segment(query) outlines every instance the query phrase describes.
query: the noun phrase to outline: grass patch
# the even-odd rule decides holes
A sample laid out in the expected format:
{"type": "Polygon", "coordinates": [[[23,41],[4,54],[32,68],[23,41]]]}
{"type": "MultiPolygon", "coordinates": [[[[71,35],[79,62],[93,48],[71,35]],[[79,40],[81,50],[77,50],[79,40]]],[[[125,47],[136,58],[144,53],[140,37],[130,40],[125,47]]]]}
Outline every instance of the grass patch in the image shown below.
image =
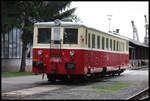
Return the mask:
{"type": "Polygon", "coordinates": [[[2,73],[2,77],[16,77],[21,76],[34,75],[34,73],[32,72],[16,72],[12,73],[2,73]]]}
{"type": "Polygon", "coordinates": [[[117,93],[118,91],[128,89],[128,87],[132,84],[128,83],[115,83],[115,84],[101,85],[96,85],[91,88],[93,88],[97,90],[97,91],[104,92],[108,92],[117,93]]]}

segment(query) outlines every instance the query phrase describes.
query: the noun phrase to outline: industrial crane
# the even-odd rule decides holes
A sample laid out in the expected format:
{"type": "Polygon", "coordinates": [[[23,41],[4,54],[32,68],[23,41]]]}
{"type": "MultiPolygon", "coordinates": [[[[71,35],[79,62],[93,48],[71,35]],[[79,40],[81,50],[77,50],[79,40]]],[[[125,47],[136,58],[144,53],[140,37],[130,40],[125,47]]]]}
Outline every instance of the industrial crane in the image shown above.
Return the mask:
{"type": "Polygon", "coordinates": [[[133,39],[139,41],[138,32],[136,26],[135,27],[134,21],[131,21],[133,29],[133,39]]]}
{"type": "Polygon", "coordinates": [[[144,43],[148,45],[149,41],[148,31],[148,27],[149,25],[148,24],[146,15],[144,15],[145,19],[145,32],[144,43]]]}

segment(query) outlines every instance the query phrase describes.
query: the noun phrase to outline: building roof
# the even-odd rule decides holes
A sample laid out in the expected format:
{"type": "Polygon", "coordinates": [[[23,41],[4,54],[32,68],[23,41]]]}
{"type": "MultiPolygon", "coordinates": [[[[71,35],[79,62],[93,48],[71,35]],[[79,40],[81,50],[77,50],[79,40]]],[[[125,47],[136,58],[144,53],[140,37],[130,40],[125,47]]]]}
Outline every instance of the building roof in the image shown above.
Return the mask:
{"type": "Polygon", "coordinates": [[[145,47],[149,47],[149,46],[136,40],[134,40],[130,38],[129,37],[129,41],[136,45],[145,47]]]}
{"type": "MultiPolygon", "coordinates": [[[[134,40],[125,36],[121,35],[120,36],[127,38],[128,38],[129,42],[130,42],[136,45],[145,47],[149,47],[149,46],[136,40],[134,40]]],[[[132,48],[134,47],[129,47],[132,48]]]]}

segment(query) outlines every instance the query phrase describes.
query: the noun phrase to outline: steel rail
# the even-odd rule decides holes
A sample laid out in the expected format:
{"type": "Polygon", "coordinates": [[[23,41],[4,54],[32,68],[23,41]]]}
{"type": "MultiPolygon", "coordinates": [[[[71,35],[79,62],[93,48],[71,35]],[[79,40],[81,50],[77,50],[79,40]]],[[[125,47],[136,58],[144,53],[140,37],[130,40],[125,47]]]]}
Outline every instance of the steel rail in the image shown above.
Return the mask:
{"type": "MultiPolygon", "coordinates": [[[[148,87],[143,90],[127,98],[127,100],[139,99],[143,99],[141,98],[148,93],[149,87],[148,87]]],[[[147,97],[146,96],[146,98],[147,98],[147,97]]]]}

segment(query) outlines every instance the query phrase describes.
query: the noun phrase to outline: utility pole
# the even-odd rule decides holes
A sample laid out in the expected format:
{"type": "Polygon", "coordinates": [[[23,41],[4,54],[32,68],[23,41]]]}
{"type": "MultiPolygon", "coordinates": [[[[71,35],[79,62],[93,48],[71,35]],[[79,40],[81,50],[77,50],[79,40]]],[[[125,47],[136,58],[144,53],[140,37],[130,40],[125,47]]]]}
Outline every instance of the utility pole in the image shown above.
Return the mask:
{"type": "Polygon", "coordinates": [[[148,27],[149,25],[148,24],[146,15],[144,15],[145,19],[145,33],[144,42],[147,46],[149,44],[149,40],[148,31],[148,27]]]}
{"type": "Polygon", "coordinates": [[[112,15],[106,15],[108,16],[109,24],[109,34],[111,32],[110,29],[111,19],[112,15]]]}
{"type": "Polygon", "coordinates": [[[138,32],[136,27],[133,20],[132,22],[131,20],[133,31],[133,39],[139,41],[138,32]]]}

